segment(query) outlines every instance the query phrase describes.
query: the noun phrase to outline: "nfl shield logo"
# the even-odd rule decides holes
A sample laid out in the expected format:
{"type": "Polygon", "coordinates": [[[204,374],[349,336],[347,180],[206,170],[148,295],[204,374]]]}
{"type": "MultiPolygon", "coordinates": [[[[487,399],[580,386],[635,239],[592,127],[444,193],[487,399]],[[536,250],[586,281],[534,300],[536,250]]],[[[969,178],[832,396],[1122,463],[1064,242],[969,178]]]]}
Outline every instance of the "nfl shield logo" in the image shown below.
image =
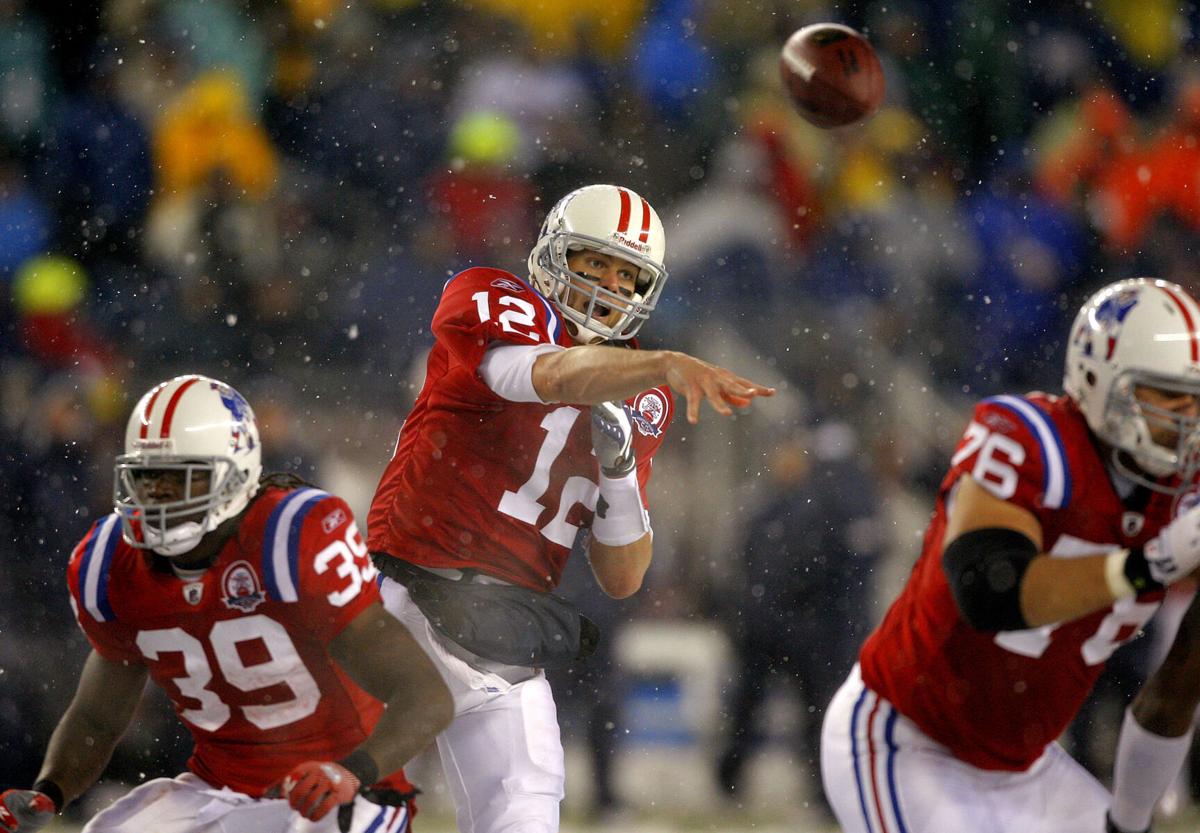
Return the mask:
{"type": "Polygon", "coordinates": [[[193,605],[197,605],[201,600],[203,594],[204,586],[202,582],[191,582],[184,585],[183,590],[183,595],[188,604],[193,605]]]}

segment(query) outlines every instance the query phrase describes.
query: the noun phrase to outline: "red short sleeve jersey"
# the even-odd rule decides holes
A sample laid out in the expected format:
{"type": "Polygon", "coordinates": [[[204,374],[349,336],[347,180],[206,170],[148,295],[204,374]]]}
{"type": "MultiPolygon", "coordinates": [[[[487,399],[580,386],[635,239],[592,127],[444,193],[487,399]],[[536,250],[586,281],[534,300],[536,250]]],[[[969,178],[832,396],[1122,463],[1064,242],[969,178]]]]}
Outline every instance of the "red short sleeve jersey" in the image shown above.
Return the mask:
{"type": "Polygon", "coordinates": [[[77,620],[95,650],[110,661],[145,665],[156,684],[168,694],[196,742],[189,768],[210,783],[257,796],[297,764],[307,760],[335,760],[348,754],[368,736],[382,711],[382,705],[359,688],[329,656],[328,645],[347,624],[379,599],[377,577],[348,506],[339,498],[316,489],[269,489],[255,499],[237,531],[203,575],[192,582],[177,577],[161,559],[125,545],[115,513],[95,523],[73,552],[67,577],[77,620]]]}
{"type": "Polygon", "coordinates": [[[963,476],[972,477],[992,494],[1034,513],[1042,526],[1044,551],[1056,558],[1082,557],[1143,544],[1174,516],[1174,498],[1155,492],[1140,512],[1127,510],[1115,491],[1081,414],[1070,399],[1033,394],[1024,397],[1002,396],[980,402],[951,461],[920,556],[903,591],[864,646],[860,658],[864,682],[965,762],[986,769],[1019,771],[1028,768],[1070,723],[1115,648],[1137,634],[1161,603],[1162,591],[1127,599],[1080,619],[1029,630],[996,633],[973,630],[960,616],[942,566],[943,536],[956,485],[963,476]]]}
{"type": "MultiPolygon", "coordinates": [[[[422,565],[449,568],[473,568],[533,589],[548,590],[557,585],[578,531],[591,526],[598,493],[598,466],[591,447],[589,408],[582,405],[513,402],[496,395],[476,373],[486,350],[495,343],[571,347],[573,343],[554,307],[525,281],[501,270],[477,268],[459,274],[446,285],[431,327],[436,340],[429,356],[425,384],[401,431],[395,455],[386,468],[373,501],[368,521],[369,548],[422,565]]],[[[644,506],[652,459],[673,416],[671,392],[660,386],[627,400],[634,414],[634,445],[644,506]]]]}

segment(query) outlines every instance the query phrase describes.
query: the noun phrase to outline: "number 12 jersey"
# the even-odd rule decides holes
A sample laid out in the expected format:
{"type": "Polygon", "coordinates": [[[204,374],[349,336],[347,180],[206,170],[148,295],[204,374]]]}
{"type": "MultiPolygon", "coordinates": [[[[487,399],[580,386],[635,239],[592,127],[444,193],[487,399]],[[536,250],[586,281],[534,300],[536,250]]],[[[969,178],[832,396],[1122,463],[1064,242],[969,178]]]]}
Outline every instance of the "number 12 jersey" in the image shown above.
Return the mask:
{"type": "MultiPolygon", "coordinates": [[[[588,406],[508,401],[492,391],[477,373],[487,349],[498,344],[573,346],[572,341],[554,307],[528,283],[501,269],[471,268],[447,282],[431,326],[436,340],[428,358],[426,381],[402,429],[396,451],[382,477],[368,517],[369,548],[420,565],[439,568],[474,569],[534,590],[551,591],[558,583],[579,528],[590,528],[598,495],[598,465],[592,449],[588,406]]],[[[672,398],[666,387],[655,387],[627,400],[632,409],[639,484],[645,506],[652,458],[672,417],[672,398]]]]}

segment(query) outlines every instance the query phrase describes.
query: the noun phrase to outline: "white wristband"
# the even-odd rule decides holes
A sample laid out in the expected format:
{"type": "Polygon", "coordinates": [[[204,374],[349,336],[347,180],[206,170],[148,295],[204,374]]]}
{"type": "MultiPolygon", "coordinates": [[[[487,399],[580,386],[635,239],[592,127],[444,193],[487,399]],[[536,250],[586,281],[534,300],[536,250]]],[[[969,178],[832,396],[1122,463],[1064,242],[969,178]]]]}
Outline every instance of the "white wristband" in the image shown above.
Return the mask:
{"type": "Polygon", "coordinates": [[[596,511],[591,530],[595,539],[603,545],[617,547],[631,544],[650,532],[649,516],[642,504],[636,469],[619,478],[610,478],[601,473],[599,481],[599,495],[596,511]]]}
{"type": "Polygon", "coordinates": [[[1136,590],[1126,576],[1124,571],[1125,563],[1129,555],[1129,551],[1124,549],[1112,552],[1105,558],[1105,577],[1109,591],[1116,600],[1136,595],[1136,590]]]}

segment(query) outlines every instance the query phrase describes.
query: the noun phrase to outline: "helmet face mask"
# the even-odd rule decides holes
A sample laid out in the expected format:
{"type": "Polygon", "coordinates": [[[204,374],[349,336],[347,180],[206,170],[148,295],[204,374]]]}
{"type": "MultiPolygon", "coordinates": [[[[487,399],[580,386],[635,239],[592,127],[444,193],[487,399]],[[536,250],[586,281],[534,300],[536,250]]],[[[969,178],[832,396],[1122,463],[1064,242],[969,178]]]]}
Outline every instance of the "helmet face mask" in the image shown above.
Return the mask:
{"type": "Polygon", "coordinates": [[[1158,492],[1177,493],[1188,487],[1200,466],[1200,424],[1195,403],[1200,401],[1200,306],[1179,286],[1159,280],[1135,279],[1116,282],[1099,291],[1083,305],[1074,322],[1068,347],[1063,389],[1078,405],[1094,434],[1113,449],[1112,464],[1123,476],[1158,492]],[[1180,479],[1174,486],[1164,481],[1174,476],[1180,479]]]}
{"type": "MultiPolygon", "coordinates": [[[[1111,389],[1105,417],[1109,434],[1121,438],[1120,447],[1128,453],[1140,470],[1154,477],[1166,477],[1179,473],[1186,481],[1197,471],[1200,460],[1200,417],[1157,406],[1147,400],[1144,388],[1151,388],[1168,394],[1170,398],[1189,398],[1200,402],[1200,383],[1181,383],[1177,380],[1157,378],[1151,374],[1129,371],[1116,378],[1111,389]]],[[[1119,455],[1115,461],[1123,473],[1138,482],[1142,482],[1135,472],[1122,465],[1119,455]]]]}
{"type": "Polygon", "coordinates": [[[255,417],[242,396],[224,383],[198,376],[183,376],[163,383],[144,395],[128,421],[126,436],[126,453],[117,457],[114,469],[114,507],[121,520],[124,540],[131,546],[173,557],[192,551],[204,536],[243,510],[257,490],[261,467],[261,449],[255,417]]]}
{"type": "Polygon", "coordinates": [[[571,192],[550,210],[527,264],[535,285],[550,300],[573,327],[572,332],[577,341],[585,343],[628,339],[633,337],[654,310],[668,275],[661,262],[665,251],[665,238],[659,218],[646,201],[631,191],[611,185],[593,185],[571,192]],[[582,278],[569,267],[568,258],[573,252],[588,250],[620,258],[634,265],[638,270],[633,297],[627,297],[582,278]],[[613,311],[599,319],[593,314],[600,306],[613,311]]]}

